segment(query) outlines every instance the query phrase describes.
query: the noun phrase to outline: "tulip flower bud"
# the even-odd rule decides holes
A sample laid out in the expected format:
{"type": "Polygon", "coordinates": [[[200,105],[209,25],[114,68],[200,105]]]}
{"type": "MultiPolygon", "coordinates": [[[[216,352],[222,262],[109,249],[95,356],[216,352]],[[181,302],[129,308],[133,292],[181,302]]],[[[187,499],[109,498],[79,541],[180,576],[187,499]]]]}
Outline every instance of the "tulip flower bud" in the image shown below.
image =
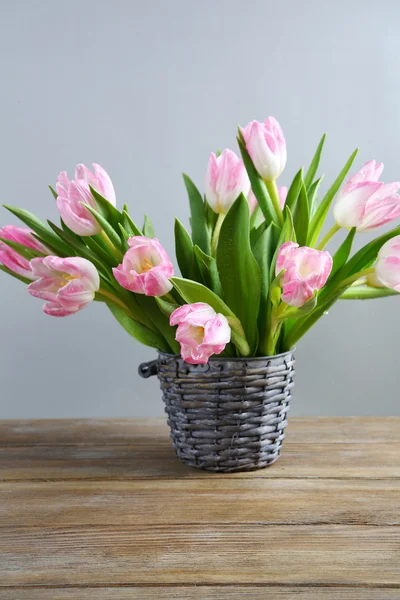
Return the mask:
{"type": "MultiPolygon", "coordinates": [[[[35,278],[31,268],[29,260],[23,257],[15,250],[0,241],[0,262],[11,271],[28,279],[34,280],[35,278]]],[[[27,247],[42,253],[48,253],[49,251],[46,247],[34,238],[30,229],[8,225],[0,229],[0,237],[23,245],[27,247]]]]}
{"type": "Polygon", "coordinates": [[[99,290],[100,284],[99,275],[94,265],[86,259],[79,257],[62,258],[54,256],[49,256],[42,258],[35,258],[30,261],[31,268],[35,277],[40,278],[28,286],[27,290],[32,296],[40,298],[46,301],[42,309],[48,315],[60,317],[71,315],[82,309],[94,299],[95,292],[99,290]]]}
{"type": "Polygon", "coordinates": [[[246,197],[250,188],[250,182],[242,160],[232,150],[226,149],[218,157],[213,153],[210,155],[206,177],[205,190],[206,199],[208,203],[217,214],[226,214],[234,202],[242,192],[246,197]]]}
{"type": "Polygon", "coordinates": [[[330,255],[327,251],[320,251],[307,247],[301,247],[297,244],[292,242],[287,242],[280,247],[276,263],[276,276],[284,270],[285,271],[281,279],[282,289],[282,294],[281,298],[284,303],[294,307],[300,307],[310,300],[316,291],[321,289],[325,284],[329,276],[332,269],[332,259],[330,255]]]}
{"type": "Polygon", "coordinates": [[[400,236],[395,236],[384,244],[380,250],[375,268],[376,279],[385,287],[393,289],[398,292],[400,292],[400,236]]]}
{"type": "Polygon", "coordinates": [[[115,207],[116,199],[113,185],[110,178],[104,169],[97,164],[93,164],[94,173],[83,164],[77,164],[75,172],[75,179],[70,182],[65,171],[60,173],[56,187],[57,193],[57,207],[63,220],[68,227],[75,233],[82,236],[91,236],[101,232],[102,228],[90,212],[83,204],[87,204],[96,210],[98,210],[96,202],[90,190],[89,184],[115,207]]]}
{"type": "Polygon", "coordinates": [[[396,193],[400,187],[400,182],[385,184],[378,181],[383,169],[383,164],[371,159],[356,174],[351,177],[340,192],[333,210],[333,215],[338,226],[348,229],[356,227],[358,232],[366,232],[386,224],[400,216],[400,196],[396,193]]]}
{"type": "Polygon", "coordinates": [[[261,177],[266,181],[272,181],[278,178],[285,166],[287,157],[286,144],[283,132],[277,120],[273,117],[268,117],[264,123],[253,121],[241,130],[246,146],[246,148],[255,167],[261,177]]]}
{"type": "Polygon", "coordinates": [[[114,276],[121,286],[133,292],[150,296],[163,296],[173,288],[169,278],[174,276],[173,266],[164,248],[156,238],[149,238],[142,236],[136,236],[128,239],[128,244],[130,247],[124,256],[122,264],[113,269],[114,276]]]}
{"type": "Polygon", "coordinates": [[[178,325],[176,333],[176,340],[181,344],[181,353],[182,359],[191,364],[206,364],[212,354],[220,354],[224,349],[226,344],[230,342],[231,332],[228,322],[225,316],[221,314],[217,314],[212,307],[204,303],[195,303],[179,307],[170,315],[170,326],[178,325]]]}

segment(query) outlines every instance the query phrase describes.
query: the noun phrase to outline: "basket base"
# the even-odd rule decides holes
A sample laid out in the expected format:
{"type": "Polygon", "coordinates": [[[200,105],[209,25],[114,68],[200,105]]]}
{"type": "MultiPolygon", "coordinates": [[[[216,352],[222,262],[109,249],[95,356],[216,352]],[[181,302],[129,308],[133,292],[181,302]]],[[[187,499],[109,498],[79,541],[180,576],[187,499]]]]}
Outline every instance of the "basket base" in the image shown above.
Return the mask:
{"type": "Polygon", "coordinates": [[[175,449],[177,458],[187,466],[200,470],[217,473],[225,473],[246,472],[260,470],[269,467],[277,461],[280,455],[280,453],[270,459],[257,462],[248,462],[241,464],[235,464],[231,466],[219,466],[218,464],[212,465],[208,462],[203,462],[190,459],[179,454],[175,449]]]}

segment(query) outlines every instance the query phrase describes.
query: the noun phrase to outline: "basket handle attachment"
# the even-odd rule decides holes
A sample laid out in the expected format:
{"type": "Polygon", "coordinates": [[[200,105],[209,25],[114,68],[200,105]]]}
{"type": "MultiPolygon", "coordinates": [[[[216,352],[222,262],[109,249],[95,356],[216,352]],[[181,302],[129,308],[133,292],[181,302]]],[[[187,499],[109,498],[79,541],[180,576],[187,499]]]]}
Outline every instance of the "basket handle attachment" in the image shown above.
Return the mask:
{"type": "Polygon", "coordinates": [[[138,372],[141,377],[146,379],[152,376],[157,375],[158,369],[158,360],[152,360],[154,361],[145,362],[140,364],[138,370],[138,372]]]}

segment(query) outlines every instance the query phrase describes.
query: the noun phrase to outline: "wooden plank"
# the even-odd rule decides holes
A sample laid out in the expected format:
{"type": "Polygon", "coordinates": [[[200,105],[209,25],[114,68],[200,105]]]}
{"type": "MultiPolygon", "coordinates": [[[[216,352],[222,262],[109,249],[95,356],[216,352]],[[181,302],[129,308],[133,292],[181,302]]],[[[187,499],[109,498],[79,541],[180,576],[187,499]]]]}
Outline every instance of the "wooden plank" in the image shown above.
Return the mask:
{"type": "Polygon", "coordinates": [[[59,587],[73,583],[77,585],[170,584],[213,584],[324,585],[371,586],[400,585],[400,526],[369,527],[333,525],[304,526],[224,525],[212,526],[199,526],[109,527],[53,528],[1,529],[2,549],[0,564],[0,585],[53,585],[59,587]]]}
{"type": "Polygon", "coordinates": [[[400,525],[400,480],[379,480],[265,479],[209,479],[190,480],[151,481],[57,482],[27,483],[21,482],[0,484],[0,527],[78,527],[87,525],[128,526],[175,524],[187,525],[200,524],[258,523],[269,524],[309,524],[400,525]]]}
{"type": "Polygon", "coordinates": [[[400,594],[400,589],[388,589],[354,588],[347,587],[333,588],[319,587],[315,588],[287,587],[225,586],[217,587],[213,586],[149,587],[129,587],[66,588],[68,589],[50,588],[0,589],[0,600],[73,600],[136,600],[280,600],[322,600],[399,600],[400,594]]]}
{"type": "MultiPolygon", "coordinates": [[[[133,419],[95,420],[83,419],[71,420],[67,419],[55,420],[0,420],[0,446],[15,445],[19,446],[26,445],[126,445],[136,441],[147,445],[168,437],[168,429],[165,418],[133,419]]],[[[310,439],[314,442],[344,443],[393,442],[400,442],[400,417],[289,417],[288,436],[291,442],[310,444],[310,439]]]]}
{"type": "Polygon", "coordinates": [[[197,479],[207,477],[216,478],[244,478],[248,479],[294,477],[351,478],[400,478],[400,443],[360,443],[356,444],[316,443],[292,443],[289,439],[284,443],[281,458],[269,468],[248,473],[227,474],[212,474],[185,466],[176,458],[169,440],[165,438],[147,446],[139,442],[130,446],[53,446],[12,447],[0,448],[0,480],[20,480],[121,479],[174,478],[197,479]]]}

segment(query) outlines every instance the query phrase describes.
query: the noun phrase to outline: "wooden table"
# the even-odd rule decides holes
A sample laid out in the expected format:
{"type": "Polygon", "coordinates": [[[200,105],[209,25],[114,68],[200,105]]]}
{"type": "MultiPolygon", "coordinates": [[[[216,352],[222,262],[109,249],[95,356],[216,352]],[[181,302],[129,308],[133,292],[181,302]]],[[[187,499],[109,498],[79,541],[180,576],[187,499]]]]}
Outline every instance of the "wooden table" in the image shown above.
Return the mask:
{"type": "Polygon", "coordinates": [[[0,600],[120,599],[285,600],[400,600],[400,418],[291,418],[281,459],[274,466],[257,472],[228,475],[216,475],[190,469],[175,459],[164,420],[68,421],[0,421],[0,600]]]}

